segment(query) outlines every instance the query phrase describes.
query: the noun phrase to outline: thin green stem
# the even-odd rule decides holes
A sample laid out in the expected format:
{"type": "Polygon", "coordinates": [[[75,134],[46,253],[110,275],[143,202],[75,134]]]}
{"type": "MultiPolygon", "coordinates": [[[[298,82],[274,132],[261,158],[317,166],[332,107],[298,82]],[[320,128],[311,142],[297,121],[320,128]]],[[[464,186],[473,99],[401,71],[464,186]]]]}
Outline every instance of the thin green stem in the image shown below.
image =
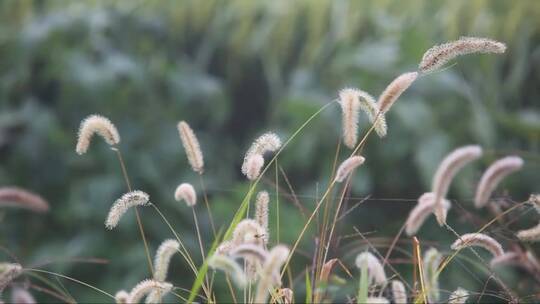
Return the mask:
{"type": "Polygon", "coordinates": [[[35,272],[44,273],[51,275],[52,275],[66,279],[77,283],[85,286],[103,294],[113,299],[115,297],[111,294],[98,288],[86,283],[71,277],[66,276],[58,273],[38,269],[28,268],[29,269],[25,269],[25,271],[31,271],[35,272]]]}
{"type": "Polygon", "coordinates": [[[200,174],[199,177],[201,188],[203,194],[203,198],[207,209],[208,211],[209,219],[211,226],[214,238],[216,237],[216,231],[213,217],[212,213],[208,199],[204,179],[202,174],[200,174]]]}
{"type": "MultiPolygon", "coordinates": [[[[138,226],[144,245],[149,268],[152,277],[154,273],[153,268],[152,261],[150,253],[143,226],[137,206],[136,205],[135,210],[136,218],[138,226]]],[[[126,167],[121,152],[119,148],[113,147],[112,150],[116,152],[121,168],[123,176],[127,186],[129,192],[133,191],[131,185],[129,178],[126,167]]]]}

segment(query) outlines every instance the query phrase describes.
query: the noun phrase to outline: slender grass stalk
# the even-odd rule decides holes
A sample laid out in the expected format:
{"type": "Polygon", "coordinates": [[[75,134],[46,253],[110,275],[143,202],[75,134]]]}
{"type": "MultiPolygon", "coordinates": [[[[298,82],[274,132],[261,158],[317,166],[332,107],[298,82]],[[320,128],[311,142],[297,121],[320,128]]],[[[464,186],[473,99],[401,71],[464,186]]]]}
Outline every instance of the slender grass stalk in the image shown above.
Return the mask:
{"type": "MultiPolygon", "coordinates": [[[[324,200],[329,194],[332,188],[336,182],[335,179],[330,182],[330,184],[327,189],[319,201],[316,207],[308,219],[308,220],[301,231],[290,252],[289,256],[284,265],[283,269],[287,268],[293,255],[308,227],[311,222],[321,206],[324,200]]],[[[379,118],[381,113],[379,112],[372,125],[370,129],[366,133],[362,139],[354,150],[351,154],[351,156],[355,155],[365,143],[368,137],[375,127],[375,124],[379,118]]],[[[284,275],[284,269],[281,273],[281,277],[284,275]]]]}
{"type": "Polygon", "coordinates": [[[358,294],[357,299],[357,303],[365,303],[367,302],[368,292],[368,269],[367,260],[365,260],[362,265],[359,286],[358,294]]]}
{"type": "Polygon", "coordinates": [[[305,291],[306,295],[305,299],[305,303],[312,303],[312,286],[309,274],[309,270],[307,268],[305,271],[305,281],[306,289],[305,291]]]}
{"type": "Polygon", "coordinates": [[[276,189],[275,193],[276,201],[276,242],[279,243],[280,241],[280,219],[279,198],[279,189],[278,168],[278,160],[276,157],[275,166],[275,181],[276,189]]]}
{"type": "MultiPolygon", "coordinates": [[[[135,207],[136,218],[140,233],[144,244],[146,256],[147,256],[148,264],[150,272],[153,276],[154,272],[153,269],[152,260],[149,248],[144,231],[144,228],[139,214],[138,207],[135,207]]],[[[122,156],[120,149],[116,147],[112,147],[111,149],[116,152],[121,168],[123,176],[129,192],[133,191],[132,190],[131,184],[127,173],[127,169],[122,156]]]]}
{"type": "Polygon", "coordinates": [[[204,262],[205,258],[205,255],[203,246],[202,239],[200,231],[198,222],[198,218],[194,208],[192,208],[191,207],[194,220],[199,246],[200,251],[203,262],[204,262]]]}
{"type": "Polygon", "coordinates": [[[418,300],[423,300],[423,303],[428,303],[427,298],[427,294],[425,288],[423,264],[422,258],[421,254],[420,243],[417,237],[413,237],[414,248],[415,252],[416,259],[418,263],[418,274],[420,279],[421,293],[421,297],[418,298],[416,303],[419,303],[418,300]]]}
{"type": "Polygon", "coordinates": [[[92,289],[100,293],[109,297],[114,300],[114,296],[111,294],[103,290],[81,281],[74,278],[57,273],[44,270],[30,268],[26,268],[23,270],[34,272],[43,273],[56,276],[62,278],[67,279],[74,282],[92,289]]]}
{"type": "MultiPolygon", "coordinates": [[[[188,265],[192,270],[196,277],[198,275],[198,271],[192,258],[191,257],[189,252],[184,245],[177,233],[173,228],[169,221],[167,219],[159,209],[158,207],[153,204],[151,204],[161,217],[174,235],[177,240],[180,244],[181,248],[184,252],[180,251],[181,254],[188,264],[188,265]]],[[[201,286],[207,297],[208,298],[210,298],[210,294],[209,289],[210,288],[205,285],[201,286]]]]}
{"type": "Polygon", "coordinates": [[[200,174],[199,177],[200,184],[203,195],[203,199],[205,203],[206,207],[208,211],[209,220],[210,222],[214,238],[216,237],[216,231],[213,217],[209,202],[208,200],[206,188],[203,176],[203,174],[200,174]]]}
{"type": "Polygon", "coordinates": [[[296,137],[310,122],[331,105],[334,105],[335,101],[334,102],[328,103],[323,106],[313,114],[294,132],[274,155],[273,157],[263,169],[259,177],[251,184],[249,189],[241,204],[223,237],[223,239],[229,239],[235,227],[242,218],[248,208],[251,197],[253,194],[258,183],[264,174],[269,168],[270,166],[289,143],[296,138],[296,137]]]}

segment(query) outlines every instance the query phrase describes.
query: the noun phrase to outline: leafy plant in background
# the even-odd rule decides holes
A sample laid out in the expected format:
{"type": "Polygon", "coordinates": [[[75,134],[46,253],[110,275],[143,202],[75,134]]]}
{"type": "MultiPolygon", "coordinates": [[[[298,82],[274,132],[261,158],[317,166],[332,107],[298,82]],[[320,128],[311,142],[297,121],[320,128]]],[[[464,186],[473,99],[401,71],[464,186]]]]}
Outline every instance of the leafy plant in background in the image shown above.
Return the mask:
{"type": "MultiPolygon", "coordinates": [[[[406,202],[378,199],[382,196],[398,198],[416,197],[429,180],[444,152],[465,142],[478,142],[486,149],[482,162],[515,152],[528,161],[519,179],[510,179],[505,183],[513,193],[529,193],[534,188],[538,132],[534,85],[535,62],[534,2],[521,2],[514,5],[454,2],[440,7],[417,0],[404,5],[390,2],[330,2],[262,5],[238,1],[224,7],[217,2],[162,3],[146,1],[133,5],[124,2],[114,6],[101,2],[76,6],[8,0],[2,4],[3,11],[2,50],[2,152],[6,159],[0,172],[3,185],[22,185],[50,199],[54,212],[39,218],[12,211],[2,221],[1,243],[21,257],[24,266],[47,263],[54,270],[114,290],[130,287],[148,274],[144,267],[132,267],[147,255],[141,243],[124,241],[135,237],[139,226],[128,220],[113,234],[103,230],[103,211],[126,189],[117,175],[118,162],[100,149],[83,158],[76,158],[71,151],[75,127],[86,114],[98,111],[113,119],[122,131],[123,146],[130,148],[125,157],[134,183],[152,195],[152,203],[163,209],[173,227],[186,237],[186,247],[196,250],[199,241],[191,235],[193,222],[183,207],[170,204],[173,187],[186,180],[198,181],[181,169],[177,134],[171,126],[179,118],[188,118],[201,137],[209,167],[206,177],[208,195],[216,218],[216,227],[222,227],[242,200],[247,185],[234,181],[246,142],[268,126],[284,135],[298,126],[340,87],[359,84],[367,91],[375,91],[421,54],[416,51],[443,37],[455,37],[463,33],[482,33],[511,43],[511,53],[494,62],[488,57],[461,60],[457,66],[421,79],[387,116],[391,131],[384,142],[371,140],[363,149],[369,160],[355,175],[353,188],[356,193],[374,193],[374,198],[355,198],[347,193],[328,254],[349,262],[375,238],[357,239],[356,227],[365,231],[377,230],[382,235],[390,235],[399,230],[400,221],[388,221],[389,212],[407,213],[406,202]],[[83,265],[76,256],[113,257],[105,271],[83,265]],[[411,173],[409,179],[397,178],[396,170],[411,173]],[[348,209],[361,201],[369,203],[358,208],[348,209]],[[428,28],[419,26],[420,21],[433,25],[428,28]],[[260,113],[254,117],[244,113],[260,113]]],[[[326,111],[309,126],[310,131],[289,144],[287,150],[261,181],[269,190],[278,182],[282,228],[270,220],[281,242],[293,244],[304,221],[320,197],[319,187],[328,179],[335,141],[325,133],[340,127],[334,113],[326,111]],[[271,174],[277,168],[278,178],[271,174]]],[[[170,230],[151,209],[142,210],[149,247],[156,247],[170,230]]],[[[451,267],[441,277],[441,286],[452,286],[459,279],[477,291],[486,283],[451,267]]],[[[467,212],[454,200],[452,227],[470,217],[464,232],[482,224],[483,213],[467,212]]],[[[300,273],[312,259],[302,256],[314,249],[316,240],[304,239],[292,264],[293,273],[300,273]]],[[[190,267],[173,259],[170,281],[189,287],[192,280],[183,275],[190,267]]],[[[463,198],[468,196],[474,180],[469,169],[453,186],[463,198]]],[[[81,301],[97,301],[95,292],[76,285],[67,287],[81,301]]],[[[421,239],[453,240],[454,235],[423,228],[421,239]]],[[[212,235],[209,213],[199,212],[203,237],[212,235]]],[[[347,272],[329,276],[325,293],[334,291],[347,272]]],[[[506,225],[489,231],[503,239],[512,236],[506,225]]],[[[412,266],[392,264],[411,282],[412,266]]],[[[216,293],[226,295],[229,288],[216,280],[216,293]]],[[[522,275],[523,271],[503,268],[502,276],[522,275]]],[[[307,232],[321,229],[316,217],[307,232]]],[[[366,129],[368,120],[360,119],[360,126],[366,129]]],[[[507,200],[498,202],[507,209],[507,200]]]]}
{"type": "MultiPolygon", "coordinates": [[[[183,245],[182,239],[186,235],[178,234],[157,206],[149,202],[149,194],[133,190],[124,159],[119,148],[120,136],[114,124],[104,116],[92,115],[82,121],[79,131],[76,152],[85,155],[95,133],[102,137],[116,154],[128,191],[111,206],[105,226],[113,230],[130,208],[135,211],[152,278],[143,280],[129,291],[119,290],[115,296],[92,285],[64,275],[35,268],[24,268],[16,263],[4,263],[0,275],[0,288],[17,284],[17,278],[26,273],[43,273],[67,279],[91,288],[114,299],[118,303],[137,303],[146,297],[146,303],[160,303],[170,291],[182,301],[192,302],[198,297],[205,302],[216,303],[220,301],[213,291],[214,273],[210,276],[208,267],[225,272],[231,298],[235,302],[257,303],[270,302],[292,302],[296,287],[292,279],[291,260],[307,230],[315,217],[322,219],[322,227],[317,236],[318,243],[312,259],[312,281],[306,269],[306,302],[312,302],[312,287],[320,288],[318,300],[324,302],[333,300],[334,296],[347,297],[349,301],[361,303],[391,303],[382,293],[389,291],[393,302],[406,302],[408,298],[418,303],[437,302],[441,299],[438,278],[462,249],[469,248],[500,288],[501,292],[498,297],[513,302],[529,298],[516,295],[492,269],[496,266],[505,265],[514,260],[531,272],[533,278],[540,276],[540,264],[529,250],[524,256],[522,247],[515,243],[513,251],[506,252],[497,240],[481,232],[498,220],[504,223],[504,216],[526,203],[537,204],[537,195],[531,195],[532,199],[504,209],[496,202],[489,202],[494,189],[504,176],[520,169],[524,161],[516,156],[508,157],[497,162],[485,173],[478,188],[476,205],[479,209],[487,204],[494,205],[495,218],[480,228],[478,232],[460,235],[446,222],[450,204],[446,199],[449,188],[457,173],[466,165],[482,156],[482,148],[478,146],[464,146],[449,153],[440,164],[434,176],[431,192],[423,194],[419,200],[419,207],[434,214],[440,226],[455,234],[457,239],[451,247],[455,252],[442,261],[443,256],[432,247],[421,259],[421,243],[414,237],[413,255],[414,277],[411,285],[392,266],[388,259],[406,226],[413,221],[421,221],[414,229],[408,229],[408,234],[415,234],[427,215],[413,210],[384,257],[368,242],[381,258],[383,262],[367,250],[356,257],[356,266],[362,271],[357,296],[325,294],[326,286],[319,286],[320,281],[325,283],[331,270],[327,268],[323,280],[322,271],[328,261],[328,251],[346,193],[350,189],[355,170],[366,160],[357,154],[362,152],[368,138],[397,100],[418,78],[441,68],[444,64],[458,56],[473,53],[504,53],[506,45],[493,40],[468,37],[428,49],[419,66],[419,71],[402,74],[389,84],[377,101],[361,90],[341,91],[339,103],[342,110],[343,141],[352,151],[351,155],[341,163],[323,195],[319,199],[291,248],[278,244],[270,249],[269,210],[269,194],[264,190],[257,195],[255,220],[249,218],[251,197],[265,173],[275,162],[277,175],[277,161],[284,148],[308,127],[310,123],[334,102],[325,105],[304,122],[283,145],[277,134],[267,133],[256,139],[246,154],[241,170],[250,182],[249,190],[222,237],[213,230],[214,246],[205,250],[195,208],[198,195],[190,183],[181,183],[173,194],[177,201],[184,200],[192,210],[201,257],[201,266],[196,265],[189,250],[183,245]],[[177,240],[165,240],[158,250],[153,264],[138,207],[152,205],[177,240]],[[194,273],[195,279],[191,289],[183,289],[165,281],[168,267],[175,252],[179,252],[194,273]],[[371,117],[371,126],[359,142],[357,136],[359,108],[371,117]],[[475,246],[487,249],[493,257],[489,264],[474,250],[475,246]],[[344,183],[336,205],[330,195],[337,183],[344,183]],[[399,279],[389,282],[384,266],[389,267],[399,279]],[[264,153],[276,152],[275,156],[264,167],[264,153]],[[285,272],[289,275],[289,288],[281,289],[285,272]],[[243,293],[239,301],[230,278],[243,293]]],[[[212,228],[214,224],[204,185],[204,161],[199,141],[187,122],[183,121],[178,124],[179,135],[192,170],[198,174],[212,228]]],[[[19,190],[6,189],[3,200],[26,207],[36,205],[38,196],[19,190]]],[[[464,303],[472,292],[459,288],[449,296],[448,303],[464,303]]],[[[540,234],[528,233],[527,237],[520,231],[521,238],[534,241],[540,240],[540,234]]],[[[68,293],[60,292],[57,298],[61,300],[72,298],[68,293]]],[[[280,228],[280,213],[277,207],[276,222],[280,228]]],[[[341,145],[336,146],[336,161],[341,145]]],[[[478,292],[480,299],[487,291],[478,292]]],[[[357,230],[358,236],[366,237],[357,230]]]]}

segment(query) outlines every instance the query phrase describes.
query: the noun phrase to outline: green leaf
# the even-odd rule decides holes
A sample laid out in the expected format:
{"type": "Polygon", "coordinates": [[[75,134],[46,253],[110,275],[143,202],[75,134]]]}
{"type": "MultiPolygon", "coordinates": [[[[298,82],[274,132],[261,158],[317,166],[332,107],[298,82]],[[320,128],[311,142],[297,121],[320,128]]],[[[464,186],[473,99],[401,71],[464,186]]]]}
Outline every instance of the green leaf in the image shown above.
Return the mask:
{"type": "Polygon", "coordinates": [[[358,297],[357,303],[365,303],[367,302],[368,288],[368,276],[367,265],[367,261],[365,261],[362,266],[361,270],[361,274],[359,286],[358,297]]]}
{"type": "Polygon", "coordinates": [[[202,285],[208,271],[208,265],[207,261],[209,257],[213,255],[218,245],[222,231],[220,230],[216,236],[214,240],[210,250],[204,262],[199,269],[197,273],[197,276],[192,287],[188,300],[188,303],[192,303],[195,298],[197,295],[202,285]]]}
{"type": "Polygon", "coordinates": [[[312,303],[312,285],[311,283],[308,269],[306,269],[306,278],[305,276],[306,284],[306,296],[305,303],[312,303]]]}

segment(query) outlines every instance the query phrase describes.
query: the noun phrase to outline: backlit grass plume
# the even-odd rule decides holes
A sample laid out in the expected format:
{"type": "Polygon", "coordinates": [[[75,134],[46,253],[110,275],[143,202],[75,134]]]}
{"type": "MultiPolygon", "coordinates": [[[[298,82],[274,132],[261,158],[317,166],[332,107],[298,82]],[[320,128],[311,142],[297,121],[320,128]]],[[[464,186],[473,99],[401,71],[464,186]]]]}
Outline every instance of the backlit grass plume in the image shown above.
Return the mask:
{"type": "Polygon", "coordinates": [[[269,238],[268,216],[269,210],[268,212],[269,206],[268,208],[269,200],[269,195],[267,191],[260,191],[257,195],[256,202],[255,219],[260,226],[265,230],[263,237],[262,235],[264,245],[267,245],[269,238]]]}
{"type": "Polygon", "coordinates": [[[383,297],[369,297],[366,299],[366,303],[369,304],[390,304],[390,302],[387,298],[383,297]]]}
{"type": "Polygon", "coordinates": [[[115,299],[116,304],[128,304],[129,297],[129,293],[124,290],[121,290],[117,292],[114,297],[115,299]]]}
{"type": "Polygon", "coordinates": [[[401,281],[397,280],[392,280],[391,284],[392,294],[394,301],[394,303],[399,304],[406,304],[407,302],[407,295],[406,290],[404,285],[401,281]]]}
{"type": "Polygon", "coordinates": [[[408,72],[410,73],[405,73],[399,76],[390,83],[379,97],[378,102],[379,110],[381,114],[385,114],[406,89],[408,89],[412,83],[417,79],[418,73],[416,72],[408,72]]]}
{"type": "Polygon", "coordinates": [[[189,162],[193,170],[194,171],[200,174],[202,174],[204,170],[204,160],[202,152],[200,147],[199,142],[195,134],[186,121],[180,121],[177,126],[183,146],[187,156],[189,162]]]}
{"type": "Polygon", "coordinates": [[[103,138],[109,145],[117,145],[120,141],[120,137],[118,132],[116,128],[112,122],[108,119],[100,115],[91,115],[82,121],[79,129],[77,145],[76,146],[76,152],[81,155],[87,152],[93,136],[97,134],[103,138]]]}
{"type": "Polygon", "coordinates": [[[439,283],[437,271],[442,259],[442,255],[438,250],[434,248],[429,248],[424,254],[422,262],[423,262],[423,273],[425,288],[426,295],[430,303],[434,303],[440,301],[439,283]]]}
{"type": "Polygon", "coordinates": [[[493,268],[504,265],[512,264],[517,263],[519,262],[520,256],[518,253],[514,252],[505,252],[505,253],[497,257],[492,258],[490,262],[490,267],[493,268]]]}
{"type": "Polygon", "coordinates": [[[142,191],[137,190],[131,192],[125,193],[121,198],[117,199],[110,210],[105,223],[106,227],[111,230],[116,227],[124,214],[131,208],[137,206],[143,206],[148,205],[149,201],[149,195],[142,191]]]}
{"type": "Polygon", "coordinates": [[[460,287],[450,294],[448,303],[451,304],[464,304],[467,300],[469,296],[469,295],[468,291],[460,287]]]}
{"type": "Polygon", "coordinates": [[[238,287],[241,288],[245,286],[247,282],[247,278],[246,278],[245,274],[238,263],[233,259],[227,256],[219,254],[214,254],[207,260],[209,267],[223,271],[230,276],[238,287]]]}
{"type": "Polygon", "coordinates": [[[22,304],[33,304],[37,303],[35,299],[31,293],[26,289],[18,287],[14,287],[12,290],[11,303],[22,304]]]}
{"type": "Polygon", "coordinates": [[[261,247],[253,244],[241,244],[230,249],[228,254],[233,257],[239,257],[248,260],[253,260],[261,263],[262,265],[268,257],[268,252],[261,247]]]}
{"type": "Polygon", "coordinates": [[[21,265],[16,263],[0,263],[0,294],[1,294],[5,287],[9,284],[23,272],[23,269],[21,265]]]}
{"type": "Polygon", "coordinates": [[[384,284],[387,280],[387,278],[383,267],[378,258],[376,258],[371,252],[366,251],[357,255],[355,260],[355,264],[357,268],[362,269],[363,265],[367,265],[369,281],[373,283],[380,284],[384,284]]]}
{"type": "Polygon", "coordinates": [[[387,125],[386,120],[384,114],[380,112],[379,106],[371,95],[361,90],[354,90],[359,97],[361,110],[367,114],[370,123],[375,123],[374,128],[378,136],[382,138],[386,136],[387,132],[387,125]]]}
{"type": "MultiPolygon", "coordinates": [[[[406,221],[406,234],[410,236],[415,235],[421,227],[425,221],[434,211],[435,203],[434,199],[435,195],[431,192],[427,192],[422,195],[418,200],[417,204],[411,211],[406,221]]],[[[447,213],[451,206],[451,204],[447,199],[443,199],[444,212],[447,213]]]]}
{"type": "Polygon", "coordinates": [[[451,60],[458,56],[475,53],[504,53],[506,49],[506,44],[491,39],[471,37],[463,37],[458,40],[435,46],[425,52],[419,66],[419,70],[423,73],[431,72],[438,69],[451,60]]]}
{"type": "Polygon", "coordinates": [[[233,236],[232,241],[235,245],[238,245],[246,243],[250,244],[263,245],[263,238],[265,233],[265,229],[256,221],[252,219],[244,219],[238,223],[233,232],[233,236]]]}
{"type": "Polygon", "coordinates": [[[173,255],[179,251],[180,245],[178,241],[172,239],[168,239],[161,243],[161,245],[159,246],[155,256],[155,264],[154,279],[160,281],[165,281],[166,279],[170,261],[173,255]]]}
{"type": "Polygon", "coordinates": [[[539,224],[531,228],[519,231],[517,235],[518,238],[523,241],[534,242],[540,241],[540,222],[539,224]]]}
{"type": "MultiPolygon", "coordinates": [[[[277,151],[281,146],[281,140],[275,133],[269,132],[262,135],[255,140],[250,147],[246,153],[242,166],[241,170],[244,175],[248,176],[248,172],[250,172],[250,169],[248,165],[248,161],[253,155],[258,155],[262,158],[265,153],[277,151]]],[[[256,179],[259,176],[254,177],[250,174],[251,178],[250,180],[256,179]]],[[[253,162],[253,158],[251,161],[253,162]]],[[[262,164],[260,167],[262,168],[262,164]]]]}
{"type": "Polygon", "coordinates": [[[189,207],[193,207],[196,203],[197,201],[197,197],[196,192],[194,188],[191,184],[187,183],[182,183],[176,188],[175,193],[175,200],[180,202],[182,200],[186,202],[186,203],[189,207]]]}
{"type": "Polygon", "coordinates": [[[365,159],[364,157],[360,156],[353,156],[346,159],[346,160],[341,163],[336,172],[335,182],[340,182],[340,183],[344,181],[357,167],[364,163],[365,159]]]}
{"type": "MultiPolygon", "coordinates": [[[[533,242],[540,241],[540,222],[539,224],[529,229],[522,230],[517,233],[517,236],[520,240],[533,242]]],[[[530,198],[529,198],[528,202],[532,204],[536,211],[540,214],[540,195],[538,194],[531,194],[530,198]]]]}
{"type": "Polygon", "coordinates": [[[357,140],[358,124],[360,105],[359,97],[356,90],[348,88],[339,91],[339,103],[341,107],[342,111],[342,123],[343,141],[346,146],[352,149],[355,147],[357,140]]]}
{"type": "Polygon", "coordinates": [[[485,206],[487,204],[492,193],[503,178],[516,171],[520,169],[523,165],[523,161],[520,157],[514,156],[509,156],[498,160],[493,163],[485,172],[481,178],[480,182],[477,188],[475,198],[475,204],[476,208],[480,208],[485,206]]]}
{"type": "Polygon", "coordinates": [[[249,156],[246,161],[246,172],[245,174],[247,178],[251,181],[256,180],[260,175],[262,169],[264,165],[264,159],[262,155],[258,154],[254,154],[250,156],[249,156]]]}
{"type": "Polygon", "coordinates": [[[137,284],[131,291],[128,298],[127,303],[138,303],[147,295],[151,292],[156,290],[160,292],[162,296],[167,294],[172,288],[172,284],[166,282],[162,282],[154,280],[146,279],[137,284]]]}
{"type": "Polygon", "coordinates": [[[255,299],[255,303],[265,303],[268,297],[269,293],[273,291],[275,287],[281,287],[280,270],[283,265],[287,259],[290,251],[286,246],[282,245],[278,245],[271,249],[265,262],[262,267],[261,272],[260,279],[257,287],[255,299]]]}
{"type": "Polygon", "coordinates": [[[24,208],[32,211],[41,213],[49,211],[49,204],[40,196],[36,194],[20,188],[16,187],[0,187],[0,207],[11,207],[24,208]]]}
{"type": "Polygon", "coordinates": [[[470,233],[468,234],[464,234],[451,245],[451,249],[456,250],[460,250],[464,248],[476,246],[474,247],[481,247],[485,249],[491,253],[494,257],[498,257],[504,255],[504,251],[500,243],[491,237],[481,233],[470,233]]]}
{"type": "Polygon", "coordinates": [[[446,221],[446,215],[443,200],[446,196],[450,185],[455,175],[468,163],[478,158],[482,155],[482,150],[480,146],[474,145],[467,146],[464,146],[456,149],[447,155],[440,164],[433,178],[432,187],[432,191],[435,196],[435,213],[438,223],[442,226],[446,221]]]}

